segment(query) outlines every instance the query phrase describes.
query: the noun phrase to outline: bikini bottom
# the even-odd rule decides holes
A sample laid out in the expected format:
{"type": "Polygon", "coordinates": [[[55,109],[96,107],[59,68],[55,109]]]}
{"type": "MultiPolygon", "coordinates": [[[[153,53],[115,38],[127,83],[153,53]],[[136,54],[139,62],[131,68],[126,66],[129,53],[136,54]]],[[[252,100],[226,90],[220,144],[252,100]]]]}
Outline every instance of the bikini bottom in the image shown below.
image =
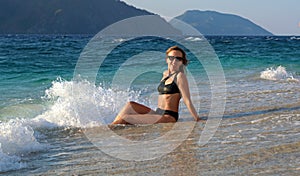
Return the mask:
{"type": "Polygon", "coordinates": [[[157,107],[156,112],[157,114],[164,115],[169,115],[175,118],[176,122],[178,120],[179,116],[178,112],[176,112],[169,110],[165,110],[158,108],[157,107]]]}

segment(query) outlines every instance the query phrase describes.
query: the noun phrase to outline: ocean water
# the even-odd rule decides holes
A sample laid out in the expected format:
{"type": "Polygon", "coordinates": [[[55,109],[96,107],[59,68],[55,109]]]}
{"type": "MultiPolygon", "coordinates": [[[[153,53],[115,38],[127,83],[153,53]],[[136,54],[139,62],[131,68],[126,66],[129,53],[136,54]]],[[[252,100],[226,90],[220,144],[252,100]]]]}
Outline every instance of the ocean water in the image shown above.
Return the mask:
{"type": "MultiPolygon", "coordinates": [[[[300,37],[295,36],[251,37],[206,37],[222,66],[226,82],[226,95],[217,95],[225,98],[226,104],[221,121],[216,131],[207,143],[199,144],[199,139],[206,125],[205,121],[194,124],[183,103],[180,106],[180,118],[177,129],[171,124],[140,125],[134,126],[117,126],[107,130],[107,126],[127,101],[133,100],[155,108],[157,95],[156,90],[162,71],[167,68],[164,59],[164,53],[152,50],[137,53],[137,49],[157,47],[164,51],[168,46],[156,39],[149,43],[149,38],[126,46],[126,38],[110,38],[101,44],[102,50],[95,51],[105,57],[105,49],[117,45],[119,50],[113,50],[114,54],[108,55],[98,68],[97,62],[86,63],[83,68],[78,68],[78,61],[85,51],[85,47],[93,36],[71,35],[1,35],[0,40],[0,152],[0,174],[11,175],[89,175],[224,175],[240,174],[245,175],[255,174],[264,175],[298,175],[300,168],[300,101],[300,37]],[[158,156],[132,159],[137,149],[115,144],[109,131],[113,131],[118,136],[140,143],[155,140],[154,146],[146,147],[143,154],[156,149],[158,156]],[[167,134],[173,130],[175,138],[170,138],[163,142],[156,139],[167,134]],[[167,151],[161,148],[166,143],[172,143],[172,150],[167,151]],[[188,133],[184,140],[176,139],[176,134],[188,133]],[[86,79],[86,75],[96,76],[94,82],[86,79]],[[79,80],[74,76],[82,76],[79,80]],[[102,148],[97,144],[100,140],[102,148]],[[113,155],[107,154],[108,149],[113,155]]],[[[189,78],[192,98],[199,109],[200,116],[208,119],[212,101],[211,83],[206,68],[191,56],[191,60],[187,70],[189,78]]],[[[178,39],[183,43],[197,47],[205,38],[193,37],[178,39]]],[[[199,48],[199,53],[204,52],[206,48],[199,48]]],[[[209,62],[209,56],[201,61],[209,62]]]]}

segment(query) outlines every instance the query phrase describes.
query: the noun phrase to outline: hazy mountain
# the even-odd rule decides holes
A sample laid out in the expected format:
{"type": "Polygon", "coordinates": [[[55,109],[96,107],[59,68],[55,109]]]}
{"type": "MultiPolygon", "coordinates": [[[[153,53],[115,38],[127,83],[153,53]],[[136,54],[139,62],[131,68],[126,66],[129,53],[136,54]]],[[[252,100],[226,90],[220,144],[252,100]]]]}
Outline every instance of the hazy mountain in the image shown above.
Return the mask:
{"type": "Polygon", "coordinates": [[[248,36],[264,36],[273,35],[273,34],[259,26],[255,24],[249,20],[236,15],[226,14],[216,12],[212,11],[208,11],[190,10],[181,15],[175,18],[183,21],[197,29],[201,34],[206,35],[225,35],[248,36]]]}
{"type": "MultiPolygon", "coordinates": [[[[130,6],[119,0],[0,0],[0,34],[94,34],[111,24],[124,19],[135,16],[148,15],[153,15],[152,13],[130,6]]],[[[235,15],[222,14],[217,12],[207,11],[188,11],[182,15],[177,17],[176,18],[186,22],[196,28],[204,35],[272,35],[271,33],[248,20],[235,15]]],[[[131,27],[135,26],[141,28],[140,30],[146,29],[150,31],[164,31],[167,33],[173,29],[161,18],[158,15],[156,19],[152,17],[150,22],[146,21],[140,26],[134,25],[128,26],[129,32],[131,27]]]]}
{"type": "Polygon", "coordinates": [[[26,34],[30,33],[37,34],[95,34],[105,27],[120,20],[135,16],[146,15],[153,14],[143,10],[141,10],[127,4],[118,0],[0,0],[0,33],[5,34],[26,34]]]}

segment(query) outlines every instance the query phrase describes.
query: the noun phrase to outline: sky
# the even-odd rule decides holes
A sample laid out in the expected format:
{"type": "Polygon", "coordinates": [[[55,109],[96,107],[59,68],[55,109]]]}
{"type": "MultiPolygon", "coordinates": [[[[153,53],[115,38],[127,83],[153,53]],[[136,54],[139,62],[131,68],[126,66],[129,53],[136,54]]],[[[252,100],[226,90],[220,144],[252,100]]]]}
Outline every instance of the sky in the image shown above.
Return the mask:
{"type": "Polygon", "coordinates": [[[128,4],[136,7],[142,9],[152,12],[159,15],[163,17],[170,18],[178,16],[182,14],[188,10],[211,10],[223,13],[239,15],[240,16],[250,20],[256,24],[276,35],[296,35],[300,36],[300,0],[121,0],[128,4]]]}

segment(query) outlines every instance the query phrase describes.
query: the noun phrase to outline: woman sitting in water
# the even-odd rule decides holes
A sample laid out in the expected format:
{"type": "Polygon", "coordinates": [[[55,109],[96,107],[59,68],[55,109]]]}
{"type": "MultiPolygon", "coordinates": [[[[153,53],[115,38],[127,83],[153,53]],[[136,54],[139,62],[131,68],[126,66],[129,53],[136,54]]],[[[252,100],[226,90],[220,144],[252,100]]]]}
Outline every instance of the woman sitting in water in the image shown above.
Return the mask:
{"type": "Polygon", "coordinates": [[[189,89],[187,78],[184,72],[184,68],[187,64],[186,53],[180,47],[174,46],[169,48],[166,52],[166,62],[168,65],[168,70],[164,71],[163,78],[160,83],[158,87],[159,96],[158,97],[158,107],[155,111],[148,107],[138,103],[134,102],[128,102],[114,120],[111,124],[144,124],[165,123],[176,122],[178,119],[178,114],[179,102],[182,97],[188,109],[195,120],[197,121],[201,120],[196,111],[190,98],[190,94],[189,89]]]}

